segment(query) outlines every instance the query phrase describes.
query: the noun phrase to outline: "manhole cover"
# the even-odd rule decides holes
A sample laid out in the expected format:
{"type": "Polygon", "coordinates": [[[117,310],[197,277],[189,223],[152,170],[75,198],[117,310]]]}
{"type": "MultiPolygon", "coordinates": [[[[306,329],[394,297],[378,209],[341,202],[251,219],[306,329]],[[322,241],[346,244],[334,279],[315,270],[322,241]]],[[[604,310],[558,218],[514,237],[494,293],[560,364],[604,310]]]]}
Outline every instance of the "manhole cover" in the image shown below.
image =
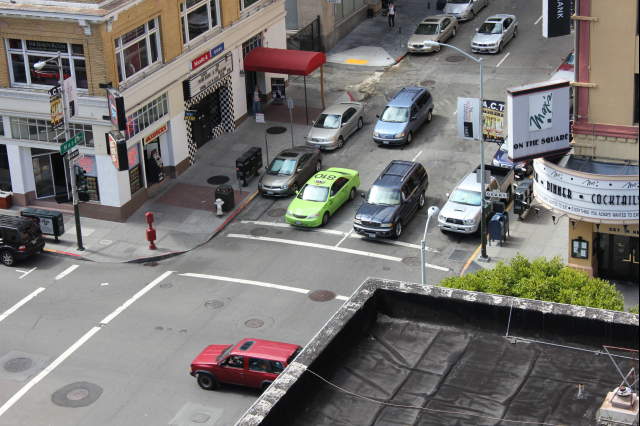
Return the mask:
{"type": "Polygon", "coordinates": [[[274,127],[270,127],[265,131],[269,134],[281,134],[285,132],[286,132],[287,129],[285,127],[277,126],[272,126],[274,127]]]}
{"type": "Polygon", "coordinates": [[[406,264],[405,265],[414,267],[415,266],[420,266],[420,259],[417,257],[413,257],[409,256],[411,257],[406,257],[402,259],[402,263],[406,264]]]}
{"type": "Polygon", "coordinates": [[[425,86],[434,87],[436,83],[435,80],[425,80],[421,82],[420,85],[425,86]]]}
{"type": "Polygon", "coordinates": [[[149,261],[151,262],[147,262],[143,263],[143,267],[144,266],[154,267],[158,265],[158,262],[154,261],[149,261]]]}
{"type": "Polygon", "coordinates": [[[324,302],[329,301],[335,299],[336,295],[334,292],[327,290],[317,290],[312,292],[310,292],[308,297],[313,301],[320,302],[324,302]]]}
{"type": "Polygon", "coordinates": [[[5,362],[4,367],[5,370],[12,373],[16,373],[28,370],[30,368],[33,366],[33,362],[30,358],[24,357],[18,357],[9,360],[5,362]]]}
{"type": "Polygon", "coordinates": [[[76,388],[78,389],[73,389],[67,393],[67,398],[72,401],[78,401],[83,399],[89,396],[89,392],[87,389],[83,388],[76,388]]]}
{"type": "Polygon", "coordinates": [[[207,183],[211,184],[212,185],[220,185],[228,182],[230,178],[224,175],[217,175],[211,177],[207,179],[207,183]]]}
{"type": "Polygon", "coordinates": [[[267,228],[255,228],[250,231],[250,233],[251,235],[256,236],[262,236],[267,235],[269,231],[268,230],[267,228]]]}
{"type": "Polygon", "coordinates": [[[244,323],[246,327],[251,328],[259,328],[263,326],[264,325],[264,321],[254,318],[255,319],[250,319],[246,321],[244,323]]]}
{"type": "Polygon", "coordinates": [[[471,252],[465,250],[455,249],[454,249],[452,253],[450,255],[448,259],[450,260],[459,261],[466,261],[469,257],[471,254],[471,252]]]}
{"type": "Polygon", "coordinates": [[[451,62],[460,62],[465,60],[464,56],[460,55],[451,55],[446,57],[446,61],[451,62]]]}
{"type": "Polygon", "coordinates": [[[384,271],[389,271],[392,269],[388,266],[383,266],[382,269],[384,271]]]}
{"type": "Polygon", "coordinates": [[[157,326],[153,328],[156,329],[154,330],[160,331],[164,330],[164,327],[162,326],[157,326]]]}
{"type": "Polygon", "coordinates": [[[64,407],[82,407],[90,405],[100,397],[103,391],[101,387],[95,384],[87,382],[77,382],[64,386],[53,393],[51,399],[54,404],[64,407]]]}
{"type": "Polygon", "coordinates": [[[207,300],[204,304],[205,307],[213,309],[218,309],[223,307],[224,306],[224,302],[214,299],[210,299],[212,300],[207,300]]]}
{"type": "Polygon", "coordinates": [[[157,286],[164,289],[165,289],[173,287],[173,284],[168,282],[167,283],[163,283],[157,286]]]}
{"type": "Polygon", "coordinates": [[[280,217],[285,215],[286,213],[286,209],[282,208],[273,208],[275,209],[271,209],[267,214],[271,217],[280,217]]]}
{"type": "Polygon", "coordinates": [[[203,413],[194,413],[191,417],[191,422],[200,424],[208,422],[210,420],[211,416],[207,414],[203,413]]]}

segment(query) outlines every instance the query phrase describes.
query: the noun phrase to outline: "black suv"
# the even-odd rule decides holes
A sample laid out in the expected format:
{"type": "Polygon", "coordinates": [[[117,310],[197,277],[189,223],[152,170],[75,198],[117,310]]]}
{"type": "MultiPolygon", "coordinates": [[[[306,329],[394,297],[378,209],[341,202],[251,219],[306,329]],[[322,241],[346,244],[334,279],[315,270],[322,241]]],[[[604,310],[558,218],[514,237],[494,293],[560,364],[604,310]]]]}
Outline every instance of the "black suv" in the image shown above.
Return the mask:
{"type": "Polygon", "coordinates": [[[43,250],[45,243],[39,226],[31,219],[6,215],[0,215],[0,262],[6,266],[10,266],[14,265],[16,261],[26,258],[43,250]]]}
{"type": "Polygon", "coordinates": [[[366,202],[362,204],[356,213],[354,220],[354,231],[369,238],[386,237],[392,237],[397,238],[402,234],[403,226],[408,223],[418,209],[423,207],[426,200],[425,195],[428,185],[428,175],[424,167],[420,163],[408,161],[393,160],[374,182],[366,197],[366,202]]]}

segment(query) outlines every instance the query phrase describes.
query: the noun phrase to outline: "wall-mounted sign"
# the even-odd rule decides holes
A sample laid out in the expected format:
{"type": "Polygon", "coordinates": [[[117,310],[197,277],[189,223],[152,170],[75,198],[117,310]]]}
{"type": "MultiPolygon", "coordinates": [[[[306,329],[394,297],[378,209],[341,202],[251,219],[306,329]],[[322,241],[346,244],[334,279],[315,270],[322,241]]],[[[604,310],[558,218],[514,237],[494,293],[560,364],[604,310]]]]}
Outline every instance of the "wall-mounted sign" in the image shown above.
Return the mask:
{"type": "Polygon", "coordinates": [[[65,104],[70,118],[78,114],[78,99],[76,82],[74,77],[67,77],[63,82],[63,87],[65,104]]]}
{"type": "Polygon", "coordinates": [[[197,110],[192,110],[188,109],[184,111],[184,116],[185,120],[190,121],[195,121],[197,117],[197,110]]]}
{"type": "Polygon", "coordinates": [[[482,110],[483,118],[483,133],[485,141],[499,143],[503,143],[505,139],[504,134],[504,117],[505,103],[500,101],[487,100],[483,100],[482,110]]]}
{"type": "Polygon", "coordinates": [[[165,123],[162,125],[147,136],[144,139],[144,144],[147,144],[151,142],[167,131],[167,123],[165,123]]]}
{"type": "Polygon", "coordinates": [[[53,127],[56,128],[63,124],[64,118],[64,109],[61,96],[59,95],[55,95],[50,97],[50,120],[53,127]]]}
{"type": "Polygon", "coordinates": [[[203,65],[210,60],[216,56],[224,51],[224,42],[205,52],[196,58],[191,62],[191,71],[203,65]]]}
{"type": "Polygon", "coordinates": [[[220,59],[208,66],[203,70],[187,79],[183,81],[183,89],[185,101],[189,100],[217,81],[229,74],[233,71],[233,64],[231,52],[229,52],[220,59]]]}
{"type": "Polygon", "coordinates": [[[570,18],[572,14],[573,4],[573,0],[543,0],[542,15],[542,35],[546,38],[567,35],[569,35],[571,30],[570,18]]]}
{"type": "Polygon", "coordinates": [[[457,104],[457,119],[458,137],[466,139],[473,139],[480,140],[481,135],[480,126],[480,114],[481,110],[480,105],[480,100],[477,98],[464,98],[458,97],[457,104]]]}
{"type": "Polygon", "coordinates": [[[105,134],[107,142],[107,150],[111,158],[114,165],[118,171],[123,171],[128,170],[129,166],[128,164],[126,142],[125,137],[118,131],[112,131],[105,134]]]}
{"type": "Polygon", "coordinates": [[[116,129],[121,131],[126,129],[127,122],[126,121],[126,116],[125,112],[124,99],[115,89],[111,88],[107,88],[107,95],[109,114],[112,124],[116,129]]]}
{"type": "Polygon", "coordinates": [[[508,89],[507,93],[508,135],[507,140],[508,154],[509,158],[515,161],[539,157],[553,153],[559,153],[570,149],[569,112],[569,81],[559,81],[544,82],[508,89]]]}
{"type": "Polygon", "coordinates": [[[587,174],[558,166],[542,159],[535,159],[534,164],[535,177],[534,182],[534,193],[536,198],[554,209],[594,222],[603,220],[610,221],[637,221],[639,217],[639,191],[640,185],[637,176],[615,176],[587,174]]]}

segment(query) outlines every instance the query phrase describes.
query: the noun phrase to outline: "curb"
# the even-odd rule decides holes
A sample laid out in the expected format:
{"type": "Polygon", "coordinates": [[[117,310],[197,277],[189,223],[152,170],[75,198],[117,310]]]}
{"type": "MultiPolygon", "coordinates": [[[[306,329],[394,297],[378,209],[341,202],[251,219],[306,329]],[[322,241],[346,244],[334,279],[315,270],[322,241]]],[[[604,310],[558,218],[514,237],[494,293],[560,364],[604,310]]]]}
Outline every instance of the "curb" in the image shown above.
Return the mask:
{"type": "Polygon", "coordinates": [[[474,261],[478,254],[481,248],[481,245],[478,245],[478,246],[471,255],[465,263],[459,274],[460,277],[463,276],[466,271],[472,262],[474,261]]]}

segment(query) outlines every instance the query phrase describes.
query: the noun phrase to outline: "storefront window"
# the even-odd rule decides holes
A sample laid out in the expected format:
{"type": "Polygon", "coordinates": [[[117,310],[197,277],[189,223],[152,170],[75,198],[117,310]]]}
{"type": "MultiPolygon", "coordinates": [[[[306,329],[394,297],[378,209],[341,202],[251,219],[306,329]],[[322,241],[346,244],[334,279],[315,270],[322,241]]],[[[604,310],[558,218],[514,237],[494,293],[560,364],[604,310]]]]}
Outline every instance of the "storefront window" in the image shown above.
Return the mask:
{"type": "Polygon", "coordinates": [[[180,4],[181,19],[183,38],[183,42],[186,44],[192,41],[202,34],[217,26],[218,26],[218,5],[216,0],[188,0],[180,4]]]}
{"type": "Polygon", "coordinates": [[[98,181],[96,165],[95,156],[91,155],[86,155],[78,160],[78,166],[85,170],[87,187],[90,201],[100,201],[98,186],[98,181]]]}
{"type": "Polygon", "coordinates": [[[156,121],[168,113],[168,105],[167,94],[164,93],[139,109],[127,117],[127,127],[125,131],[127,138],[131,138],[132,137],[151,125],[156,121]]]}
{"type": "Polygon", "coordinates": [[[254,48],[263,46],[263,40],[262,33],[259,33],[246,41],[242,44],[243,56],[243,58],[245,58],[247,54],[251,52],[254,48]]]}
{"type": "Polygon", "coordinates": [[[58,51],[62,55],[63,78],[75,77],[78,89],[87,89],[88,85],[83,45],[79,44],[13,39],[8,39],[7,46],[11,82],[13,86],[25,86],[40,85],[53,86],[58,84],[59,76],[59,70],[56,58],[58,51]],[[35,70],[34,66],[38,61],[51,60],[40,70],[35,70]]]}
{"type": "Polygon", "coordinates": [[[588,257],[588,241],[583,240],[581,237],[577,239],[572,240],[572,258],[587,259],[588,257]]]}
{"type": "Polygon", "coordinates": [[[0,191],[12,191],[10,172],[9,167],[9,161],[7,152],[6,145],[2,144],[0,147],[0,191]]]}
{"type": "Polygon", "coordinates": [[[121,82],[135,75],[149,66],[161,60],[160,47],[159,27],[157,23],[157,18],[154,19],[125,34],[121,37],[115,40],[116,55],[117,61],[119,81],[121,82]]]}
{"type": "MultiPolygon", "coordinates": [[[[49,120],[44,120],[19,117],[10,117],[11,133],[12,138],[38,141],[60,143],[64,142],[64,131],[61,129],[54,129],[51,125],[49,120]]],[[[74,123],[69,123],[69,128],[72,137],[79,132],[84,132],[84,146],[90,147],[94,146],[93,134],[91,125],[74,123]]]]}

